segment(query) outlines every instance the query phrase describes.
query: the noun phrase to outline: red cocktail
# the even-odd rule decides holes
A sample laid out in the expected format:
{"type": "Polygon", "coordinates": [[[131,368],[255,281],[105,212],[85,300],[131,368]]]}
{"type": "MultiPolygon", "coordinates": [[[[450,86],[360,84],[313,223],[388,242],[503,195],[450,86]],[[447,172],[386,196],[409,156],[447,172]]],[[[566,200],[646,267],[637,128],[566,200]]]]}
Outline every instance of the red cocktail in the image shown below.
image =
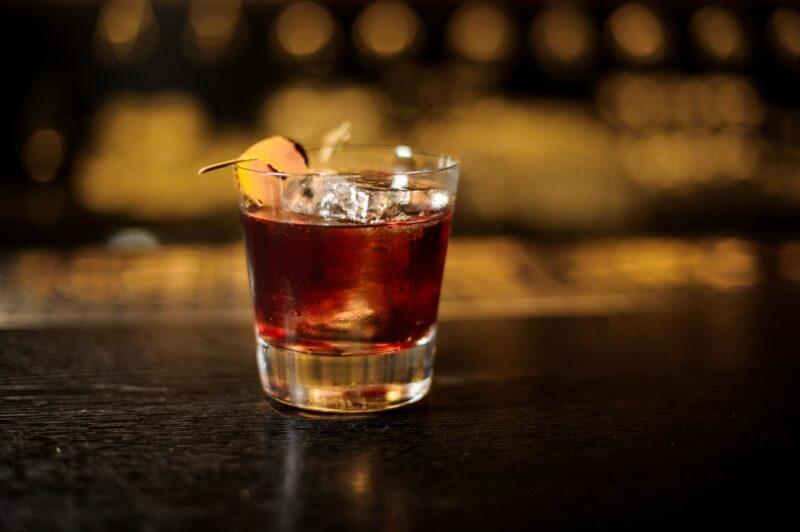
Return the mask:
{"type": "Polygon", "coordinates": [[[435,325],[451,216],[449,212],[372,225],[320,224],[310,220],[285,219],[280,213],[263,209],[242,213],[242,219],[248,255],[258,334],[265,341],[273,345],[300,351],[343,355],[388,353],[407,348],[429,335],[435,325]]]}
{"type": "MultiPolygon", "coordinates": [[[[413,154],[408,148],[346,148],[335,152],[325,161],[326,171],[291,174],[240,164],[235,168],[240,191],[241,219],[244,233],[255,312],[259,362],[264,390],[280,401],[310,409],[333,411],[372,411],[402,405],[421,398],[430,386],[440,290],[453,209],[458,169],[451,158],[413,154]],[[354,172],[351,168],[370,168],[354,172]]],[[[313,163],[315,152],[308,153],[313,163]]]]}

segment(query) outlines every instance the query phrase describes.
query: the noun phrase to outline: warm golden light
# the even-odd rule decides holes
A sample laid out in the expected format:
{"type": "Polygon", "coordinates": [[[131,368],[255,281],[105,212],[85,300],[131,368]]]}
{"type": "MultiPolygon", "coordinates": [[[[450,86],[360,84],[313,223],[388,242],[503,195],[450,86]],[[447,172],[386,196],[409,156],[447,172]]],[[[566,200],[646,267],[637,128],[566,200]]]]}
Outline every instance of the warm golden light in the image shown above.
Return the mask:
{"type": "MultiPolygon", "coordinates": [[[[348,482],[354,495],[361,496],[369,492],[371,485],[371,473],[369,463],[362,461],[349,473],[348,482]]],[[[387,393],[387,401],[396,400],[392,393],[393,391],[395,396],[400,394],[393,390],[388,392],[387,393]]]]}
{"type": "Polygon", "coordinates": [[[710,78],[714,86],[714,96],[720,122],[725,125],[755,127],[760,125],[763,121],[765,111],[760,97],[751,83],[741,78],[721,76],[710,78]]]}
{"type": "Polygon", "coordinates": [[[418,40],[421,29],[421,23],[417,15],[407,4],[394,0],[380,0],[365,8],[359,15],[354,24],[354,39],[357,45],[365,53],[379,57],[388,58],[395,57],[410,50],[418,40]]]}
{"type": "Polygon", "coordinates": [[[73,180],[78,201],[90,211],[120,215],[142,220],[189,219],[228,209],[235,204],[234,188],[230,180],[218,174],[196,175],[197,169],[205,161],[223,160],[241,151],[249,140],[242,135],[217,136],[212,133],[209,117],[201,102],[187,94],[179,92],[165,92],[147,96],[119,95],[99,109],[93,118],[89,145],[79,157],[74,167],[73,180]]]}
{"type": "Polygon", "coordinates": [[[667,35],[663,23],[653,10],[640,4],[632,3],[620,7],[612,13],[608,21],[608,28],[618,53],[626,59],[643,64],[655,64],[663,58],[667,50],[667,35]]]}
{"type": "Polygon", "coordinates": [[[673,131],[621,136],[619,147],[620,158],[631,179],[643,185],[658,189],[670,189],[688,186],[717,179],[728,179],[741,180],[751,178],[754,174],[761,157],[761,148],[757,135],[736,130],[725,130],[717,132],[706,130],[673,131]]]}
{"type": "Polygon", "coordinates": [[[189,3],[189,13],[186,30],[187,37],[200,58],[207,61],[215,61],[227,51],[233,39],[241,18],[242,5],[240,0],[196,0],[189,3]]]}
{"type": "MultiPolygon", "coordinates": [[[[440,321],[546,315],[607,315],[618,310],[629,310],[654,301],[648,297],[658,292],[699,288],[722,292],[752,286],[759,282],[758,242],[734,238],[662,238],[590,239],[567,246],[548,247],[547,262],[526,243],[513,237],[457,237],[451,240],[444,280],[440,321]],[[554,278],[550,266],[558,267],[554,278]]],[[[4,285],[9,289],[0,294],[0,325],[6,327],[40,327],[56,323],[81,325],[114,320],[143,323],[176,319],[185,325],[188,319],[244,324],[251,320],[246,265],[240,244],[197,246],[168,246],[155,249],[158,240],[149,232],[129,228],[117,234],[124,237],[121,247],[115,237],[108,248],[81,248],[65,254],[62,250],[36,249],[22,250],[4,271],[4,285]]],[[[779,246],[775,264],[783,280],[800,284],[800,242],[793,240],[779,246]]],[[[356,464],[344,478],[355,494],[369,490],[372,483],[370,468],[356,464]]]]}
{"type": "Polygon", "coordinates": [[[202,308],[221,310],[209,311],[217,320],[247,320],[244,310],[248,303],[247,274],[240,245],[153,248],[157,242],[152,235],[143,233],[123,247],[82,249],[66,255],[57,251],[30,251],[22,253],[8,273],[9,286],[23,287],[25,295],[14,294],[15,299],[26,302],[23,312],[5,312],[0,300],[0,323],[29,323],[38,326],[54,323],[82,323],[123,319],[128,320],[161,321],[174,311],[202,308]],[[54,312],[51,304],[54,299],[59,300],[59,309],[54,312]]]}
{"type": "Polygon", "coordinates": [[[669,118],[670,102],[666,84],[650,76],[627,74],[621,74],[607,79],[601,84],[599,96],[600,111],[609,122],[632,129],[642,129],[667,122],[669,118]]]}
{"type": "Polygon", "coordinates": [[[507,15],[499,8],[491,4],[478,2],[473,2],[462,6],[454,13],[448,23],[446,31],[449,45],[457,54],[467,59],[479,62],[493,62],[504,58],[510,53],[514,38],[514,29],[507,15]]]}
{"type": "Polygon", "coordinates": [[[769,20],[769,26],[771,30],[773,39],[778,49],[782,56],[789,61],[795,61],[800,59],[800,14],[797,10],[786,7],[782,7],[775,10],[769,20]]]}
{"type": "Polygon", "coordinates": [[[540,101],[521,101],[492,96],[466,107],[455,109],[449,114],[429,117],[419,122],[412,135],[413,145],[425,146],[434,151],[458,154],[462,164],[462,177],[459,183],[459,201],[482,221],[553,230],[578,229],[595,231],[600,227],[614,227],[631,220],[633,198],[624,172],[615,155],[615,139],[613,131],[580,106],[540,101]]]}
{"type": "Polygon", "coordinates": [[[672,120],[683,127],[704,126],[709,122],[708,118],[707,105],[713,105],[710,87],[701,79],[697,77],[689,77],[675,81],[673,96],[672,120]]]}
{"type": "Polygon", "coordinates": [[[64,160],[66,147],[63,134],[58,130],[51,128],[44,128],[34,131],[25,142],[22,154],[22,161],[24,169],[28,176],[37,181],[44,182],[52,180],[56,175],[64,160]]]}
{"type": "Polygon", "coordinates": [[[596,32],[591,20],[585,13],[571,7],[557,6],[544,10],[532,23],[529,35],[529,43],[532,50],[539,58],[545,61],[566,64],[570,65],[586,61],[591,53],[596,36],[596,32]]]}
{"type": "Polygon", "coordinates": [[[141,61],[153,51],[157,45],[158,39],[158,28],[150,0],[112,0],[102,6],[95,32],[94,41],[95,52],[102,61],[124,64],[131,64],[141,61]]]}
{"type": "Polygon", "coordinates": [[[101,15],[103,33],[110,43],[116,44],[120,44],[132,42],[136,39],[144,24],[148,15],[149,7],[146,2],[139,0],[117,0],[107,4],[108,7],[104,9],[101,15]]]}
{"type": "Polygon", "coordinates": [[[746,44],[744,32],[738,18],[728,9],[717,6],[707,6],[698,10],[692,17],[690,23],[690,30],[694,40],[700,48],[709,58],[721,63],[734,62],[743,59],[746,54],[746,44]]]}
{"type": "Polygon", "coordinates": [[[264,101],[261,110],[261,126],[265,135],[277,131],[306,143],[317,143],[323,134],[345,121],[351,122],[353,130],[358,138],[373,142],[388,141],[385,129],[386,102],[384,97],[373,88],[362,85],[316,85],[291,85],[277,90],[264,101]],[[298,113],[297,109],[302,109],[303,113],[298,113]]]}
{"type": "Polygon", "coordinates": [[[331,43],[335,32],[335,21],[327,9],[316,3],[306,0],[302,0],[285,8],[278,17],[275,28],[275,33],[279,44],[289,55],[301,58],[312,56],[320,52],[331,43]]]}
{"type": "Polygon", "coordinates": [[[680,239],[639,238],[616,241],[594,242],[575,247],[562,263],[564,278],[573,286],[583,286],[583,288],[616,286],[632,291],[645,289],[652,290],[697,287],[705,287],[718,290],[734,290],[755,284],[758,279],[758,269],[755,246],[750,242],[737,239],[716,239],[705,241],[695,241],[680,239]]]}
{"type": "Polygon", "coordinates": [[[624,130],[618,141],[618,157],[631,180],[652,189],[674,189],[717,180],[746,180],[754,177],[762,158],[763,143],[757,129],[764,119],[765,107],[750,81],[738,75],[685,76],[665,73],[643,74],[627,73],[610,77],[601,84],[598,96],[599,111],[606,120],[624,130]]]}
{"type": "Polygon", "coordinates": [[[742,288],[754,285],[758,280],[758,266],[755,246],[750,242],[732,238],[725,238],[705,243],[693,257],[693,277],[699,284],[721,290],[742,288]]]}
{"type": "Polygon", "coordinates": [[[599,85],[598,102],[601,114],[610,122],[633,129],[642,129],[672,125],[684,127],[707,127],[712,128],[733,126],[753,128],[763,123],[764,105],[751,83],[745,78],[733,75],[691,76],[682,76],[663,74],[621,74],[609,78],[599,85]]]}
{"type": "Polygon", "coordinates": [[[625,74],[612,77],[602,84],[598,99],[601,112],[606,119],[630,132],[621,136],[618,144],[620,159],[631,179],[646,186],[659,189],[677,188],[719,179],[748,179],[753,177],[761,159],[762,145],[756,129],[763,119],[763,105],[751,84],[741,77],[726,75],[684,77],[673,75],[643,75],[625,74]]]}

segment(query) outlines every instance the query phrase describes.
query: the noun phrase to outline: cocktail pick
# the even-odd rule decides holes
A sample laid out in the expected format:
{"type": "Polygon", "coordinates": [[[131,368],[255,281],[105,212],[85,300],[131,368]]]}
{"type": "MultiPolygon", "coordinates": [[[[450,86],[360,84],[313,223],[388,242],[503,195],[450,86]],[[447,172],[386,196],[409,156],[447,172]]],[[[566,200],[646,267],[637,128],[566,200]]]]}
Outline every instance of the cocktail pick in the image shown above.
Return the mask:
{"type": "MultiPolygon", "coordinates": [[[[280,137],[270,137],[252,146],[239,158],[233,159],[212,164],[201,168],[197,174],[203,174],[243,162],[258,161],[265,163],[270,171],[280,171],[292,173],[298,173],[307,170],[308,159],[305,151],[301,145],[294,141],[280,137]],[[274,165],[260,157],[249,157],[255,153],[261,153],[265,145],[269,145],[271,150],[275,143],[283,147],[278,151],[280,160],[286,163],[278,165],[278,161],[273,161],[274,165]],[[288,155],[288,160],[284,161],[288,155]]],[[[326,133],[323,137],[320,152],[320,162],[325,163],[329,160],[334,150],[345,143],[350,137],[351,125],[350,121],[344,121],[340,125],[326,133]]]]}
{"type": "Polygon", "coordinates": [[[240,158],[216,163],[203,167],[199,169],[198,174],[203,174],[223,168],[235,164],[243,162],[253,161],[258,159],[252,158],[240,158]]]}
{"type": "Polygon", "coordinates": [[[271,136],[252,145],[243,153],[238,158],[213,164],[200,169],[199,174],[223,168],[238,163],[248,161],[252,162],[254,170],[277,173],[304,173],[308,171],[306,152],[300,144],[283,136],[271,136]]]}
{"type": "Polygon", "coordinates": [[[348,121],[343,121],[340,125],[323,135],[322,142],[322,147],[320,150],[320,159],[319,163],[323,164],[328,162],[334,150],[345,143],[350,139],[352,124],[348,121]]]}

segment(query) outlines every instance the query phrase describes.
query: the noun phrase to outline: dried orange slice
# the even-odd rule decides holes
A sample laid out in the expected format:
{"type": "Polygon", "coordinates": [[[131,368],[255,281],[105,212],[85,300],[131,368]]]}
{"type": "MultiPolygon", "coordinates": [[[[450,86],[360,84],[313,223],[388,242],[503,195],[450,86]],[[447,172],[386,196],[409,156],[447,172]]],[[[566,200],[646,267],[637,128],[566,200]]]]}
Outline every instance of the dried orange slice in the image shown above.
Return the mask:
{"type": "Polygon", "coordinates": [[[241,155],[239,159],[256,159],[247,165],[255,170],[270,171],[283,173],[298,174],[308,172],[308,161],[306,153],[302,146],[298,143],[281,136],[273,136],[262,140],[251,146],[241,155]]]}

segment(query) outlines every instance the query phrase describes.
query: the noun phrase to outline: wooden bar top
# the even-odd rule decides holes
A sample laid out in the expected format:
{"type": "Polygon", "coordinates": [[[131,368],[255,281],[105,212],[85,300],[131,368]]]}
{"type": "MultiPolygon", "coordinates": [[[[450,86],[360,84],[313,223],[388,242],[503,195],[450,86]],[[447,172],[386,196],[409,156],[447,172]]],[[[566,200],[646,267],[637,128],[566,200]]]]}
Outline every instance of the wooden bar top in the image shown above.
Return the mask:
{"type": "Polygon", "coordinates": [[[224,271],[191,256],[218,253],[224,262],[240,249],[168,248],[116,255],[97,250],[8,252],[2,262],[0,308],[0,530],[196,530],[514,530],[546,528],[661,528],[692,525],[766,525],[793,514],[800,463],[800,346],[798,267],[793,244],[767,246],[752,242],[662,242],[637,255],[640,245],[607,242],[590,249],[583,244],[546,251],[515,241],[494,242],[483,255],[464,252],[475,241],[456,242],[443,307],[433,390],[427,399],[408,408],[367,416],[309,415],[265,400],[259,387],[247,305],[218,287],[224,271]],[[470,295],[469,263],[508,261],[507,279],[481,297],[470,295]],[[175,287],[163,289],[174,299],[152,301],[165,272],[211,302],[183,304],[175,287]],[[525,257],[497,257],[496,245],[511,246],[525,257]],[[518,281],[515,297],[502,292],[518,281]],[[191,268],[211,268],[208,279],[191,268]]]}

